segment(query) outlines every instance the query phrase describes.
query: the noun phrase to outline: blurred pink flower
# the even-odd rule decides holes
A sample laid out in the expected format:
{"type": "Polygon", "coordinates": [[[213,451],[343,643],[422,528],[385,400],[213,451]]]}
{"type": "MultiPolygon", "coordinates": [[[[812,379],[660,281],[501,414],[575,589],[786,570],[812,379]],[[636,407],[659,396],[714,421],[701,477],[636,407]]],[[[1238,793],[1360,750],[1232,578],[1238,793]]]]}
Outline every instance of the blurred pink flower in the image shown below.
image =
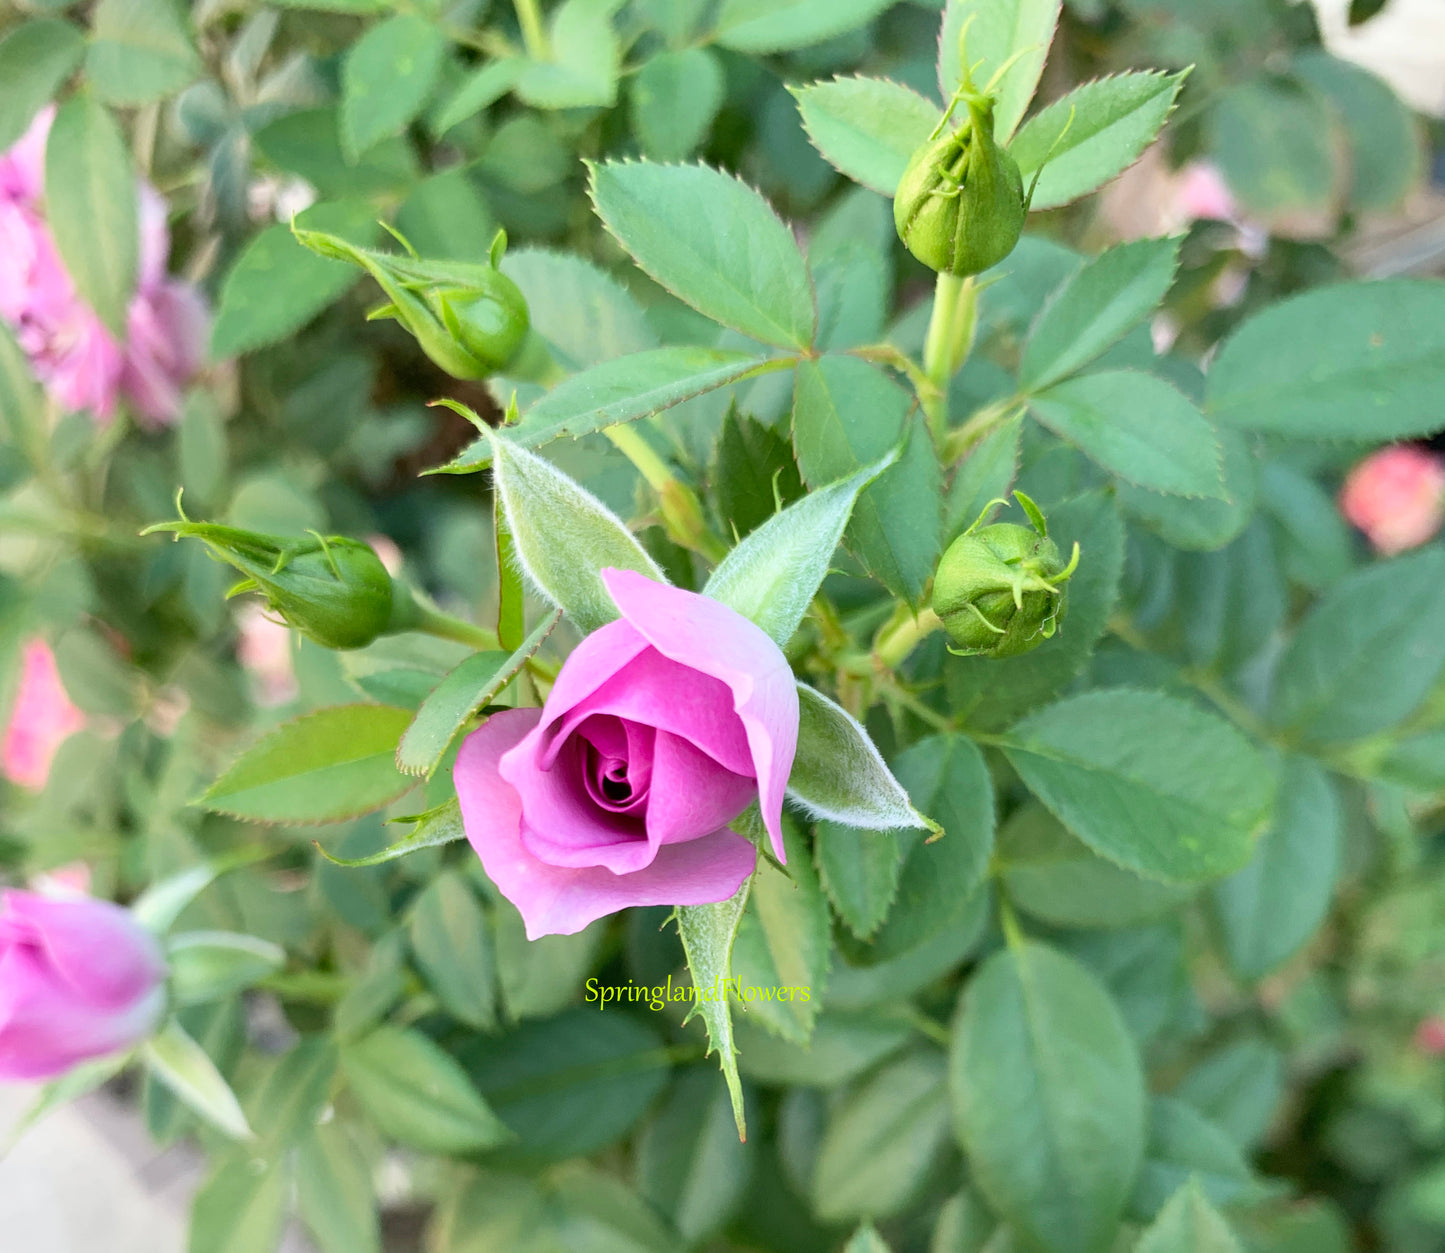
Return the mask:
{"type": "Polygon", "coordinates": [[[1193,161],[1184,166],[1176,177],[1173,189],[1173,210],[1182,222],[1187,223],[1202,219],[1233,221],[1239,217],[1238,206],[1218,168],[1209,161],[1193,161]]]}
{"type": "Polygon", "coordinates": [[[402,551],[395,541],[380,532],[366,536],[366,542],[373,550],[388,573],[394,577],[399,573],[404,560],[402,551]]]}
{"type": "Polygon", "coordinates": [[[1439,1056],[1445,1053],[1445,1018],[1433,1014],[1421,1020],[1417,1027],[1413,1037],[1413,1042],[1418,1050],[1430,1056],[1439,1056]]]}
{"type": "Polygon", "coordinates": [[[1445,522],[1445,461],[1432,452],[1414,445],[1397,445],[1378,450],[1355,466],[1348,476],[1339,497],[1340,509],[1347,520],[1366,534],[1373,546],[1382,553],[1393,554],[1421,545],[1430,539],[1445,522]]]}
{"type": "Polygon", "coordinates": [[[264,608],[257,601],[241,604],[238,610],[238,627],[237,658],[252,679],[253,695],[259,705],[274,706],[285,704],[297,695],[292,648],[291,629],[268,617],[264,608]]]}
{"type": "Polygon", "coordinates": [[[9,323],[51,399],[67,410],[89,410],[98,420],[109,420],[122,396],[142,418],[155,423],[170,423],[178,416],[184,387],[202,364],[209,314],[203,298],[193,286],[170,278],[165,271],[169,242],[164,199],[146,183],[138,184],[140,248],[136,291],[128,311],[126,342],[118,343],[76,291],[42,215],[45,146],[55,109],[49,106],[38,114],[23,137],[0,157],[0,317],[9,323]]]}
{"type": "Polygon", "coordinates": [[[39,790],[45,785],[53,758],[61,743],[85,724],[85,717],[71,702],[61,683],[53,652],[43,640],[36,638],[24,645],[20,681],[0,750],[0,773],[20,786],[39,790]]]}

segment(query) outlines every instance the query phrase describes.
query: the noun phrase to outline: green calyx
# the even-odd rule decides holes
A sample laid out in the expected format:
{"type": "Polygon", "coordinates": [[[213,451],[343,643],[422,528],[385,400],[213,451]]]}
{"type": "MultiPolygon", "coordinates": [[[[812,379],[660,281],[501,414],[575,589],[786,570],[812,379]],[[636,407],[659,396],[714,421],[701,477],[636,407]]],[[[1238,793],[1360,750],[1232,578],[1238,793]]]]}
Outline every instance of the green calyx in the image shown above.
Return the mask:
{"type": "Polygon", "coordinates": [[[142,534],[161,532],[203,540],[216,558],[230,564],[246,576],[229,591],[228,597],[252,590],[264,595],[272,612],[317,643],[332,649],[362,648],[383,634],[403,628],[412,597],[397,587],[371,547],[355,539],[311,533],[303,537],[275,536],[212,523],[190,521],[183,516],[179,520],[150,526],[142,534]]]}
{"type": "Polygon", "coordinates": [[[514,361],[526,340],[529,328],[529,311],[520,289],[497,268],[506,244],[505,232],[497,232],[486,263],[431,261],[417,257],[403,236],[396,235],[410,255],[391,254],[355,246],[336,236],[292,226],[297,240],[319,255],[356,265],[367,271],[382,288],[389,301],[371,312],[370,318],[395,318],[413,335],[429,358],[454,378],[475,380],[487,377],[514,361]]]}
{"type": "Polygon", "coordinates": [[[1034,502],[1019,491],[1014,494],[1030,520],[1031,527],[1002,522],[983,527],[983,520],[999,501],[991,502],[977,522],[951,544],[941,560],[935,577],[932,605],[956,647],[949,650],[958,655],[1003,658],[1025,654],[1056,634],[1067,610],[1067,584],[1079,563],[1079,549],[1076,543],[1067,564],[1047,532],[1046,522],[1034,502]]]}

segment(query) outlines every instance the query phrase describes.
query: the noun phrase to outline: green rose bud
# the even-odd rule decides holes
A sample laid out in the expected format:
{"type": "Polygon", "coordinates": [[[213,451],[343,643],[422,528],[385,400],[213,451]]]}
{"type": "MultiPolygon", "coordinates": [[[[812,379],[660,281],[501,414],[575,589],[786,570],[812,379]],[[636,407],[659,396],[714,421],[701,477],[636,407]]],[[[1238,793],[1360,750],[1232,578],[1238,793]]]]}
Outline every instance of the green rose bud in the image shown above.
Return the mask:
{"type": "Polygon", "coordinates": [[[1014,493],[1033,524],[1031,528],[1009,523],[980,526],[996,501],[945,552],[935,576],[932,606],[957,648],[949,650],[964,656],[1014,657],[1030,651],[1057,632],[1067,610],[1067,582],[1077,568],[1080,553],[1076,543],[1067,565],[1048,534],[1043,515],[1026,495],[1014,493]]]}
{"type": "Polygon", "coordinates": [[[260,592],[276,614],[318,644],[335,649],[361,648],[398,626],[411,599],[404,590],[396,589],[385,567],[370,546],[346,537],[312,534],[306,537],[275,536],[216,524],[182,520],[154,525],[142,533],[167,532],[203,540],[217,559],[227,562],[246,576],[229,591],[228,596],[250,591],[260,592]]]}
{"type": "Polygon", "coordinates": [[[959,276],[975,274],[994,266],[1013,250],[1022,232],[1029,204],[1017,162],[994,141],[993,98],[962,89],[959,98],[966,104],[968,116],[958,131],[947,132],[948,113],[928,142],[914,153],[895,192],[894,213],[896,230],[910,252],[930,269],[959,276]]]}
{"type": "Polygon", "coordinates": [[[520,289],[497,268],[506,243],[504,231],[496,234],[487,263],[441,262],[359,248],[336,236],[292,226],[297,240],[320,255],[349,262],[366,270],[384,290],[389,302],[372,311],[370,318],[394,318],[407,328],[431,360],[455,379],[483,379],[510,364],[524,345],[529,327],[529,311],[520,289]]]}

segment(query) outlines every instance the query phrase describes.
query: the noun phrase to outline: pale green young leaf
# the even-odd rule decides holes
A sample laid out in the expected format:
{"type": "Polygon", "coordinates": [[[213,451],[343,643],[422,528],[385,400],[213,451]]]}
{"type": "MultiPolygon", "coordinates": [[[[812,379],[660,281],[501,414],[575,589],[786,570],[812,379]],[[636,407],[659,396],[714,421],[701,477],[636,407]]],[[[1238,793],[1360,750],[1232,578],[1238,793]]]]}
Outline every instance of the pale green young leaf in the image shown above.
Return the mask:
{"type": "Polygon", "coordinates": [[[141,1057],[151,1072],[198,1114],[233,1139],[250,1140],[254,1137],[235,1095],[207,1053],[187,1033],[173,1017],[142,1047],[141,1057]]]}
{"type": "Polygon", "coordinates": [[[516,81],[517,97],[536,108],[549,110],[609,106],[615,104],[621,51],[611,17],[618,6],[616,0],[564,0],[552,13],[548,26],[546,59],[526,62],[516,81]]]}
{"type": "Polygon", "coordinates": [[[727,555],[710,576],[704,592],[756,623],[781,646],[788,643],[822,582],[860,491],[892,462],[891,456],[838,481],[809,493],[750,532],[727,555]]]}
{"type": "Polygon", "coordinates": [[[645,155],[656,161],[675,161],[687,158],[704,142],[725,96],[726,81],[717,55],[708,49],[696,47],[662,52],[648,59],[630,81],[628,96],[632,128],[645,155]]]}
{"type": "Polygon", "coordinates": [[[169,939],[166,949],[170,970],[169,987],[174,1005],[182,1005],[220,999],[253,985],[281,968],[286,960],[285,950],[278,945],[256,936],[222,931],[196,931],[176,934],[169,939]]]}
{"type": "Polygon", "coordinates": [[[947,0],[939,41],[938,80],[942,99],[949,100],[963,79],[962,51],[966,53],[975,89],[984,90],[1002,70],[995,87],[995,134],[1000,143],[1011,137],[1033,96],[1055,31],[1061,0],[947,0]],[[965,48],[960,49],[960,34],[966,31],[965,48]]]}
{"type": "Polygon", "coordinates": [[[437,24],[411,13],[395,15],[370,28],[347,52],[342,65],[341,136],[343,148],[353,162],[379,141],[400,132],[421,112],[437,83],[448,42],[437,24]]]}
{"type": "Polygon", "coordinates": [[[814,146],[833,166],[855,182],[891,198],[914,151],[926,142],[942,114],[938,106],[910,89],[886,79],[859,77],[841,77],[789,89],[797,100],[803,124],[814,146]]]}
{"type": "Polygon", "coordinates": [[[1033,416],[1108,471],[1139,486],[1179,496],[1223,498],[1224,488],[1220,466],[1221,452],[1214,430],[1198,409],[1170,384],[1152,375],[1133,370],[1108,370],[1067,379],[1028,398],[1033,416]]]}
{"type": "Polygon", "coordinates": [[[1047,1253],[1102,1253],[1109,1248],[1142,1161],[1145,1142],[1145,1079],[1137,1049],[1110,995],[1083,965],[1044,944],[1022,941],[994,954],[965,986],[954,1022],[949,1072],[955,1128],[968,1157],[972,1177],[994,1211],[1047,1253]]]}
{"type": "Polygon", "coordinates": [[[513,1133],[493,1112],[458,1063],[427,1036],[410,1028],[382,1027],[363,1038],[341,1045],[341,1062],[350,1090],[383,1133],[420,1152],[460,1155],[497,1147],[514,1138],[513,1133]]]}
{"type": "Polygon", "coordinates": [[[1342,854],[1343,824],[1339,804],[1329,777],[1322,768],[1307,758],[1291,757],[1284,763],[1274,819],[1259,841],[1249,864],[1212,888],[1213,905],[1225,953],[1234,972],[1245,979],[1259,979],[1291,957],[1319,927],[1331,903],[1342,854]]]}
{"type": "Polygon", "coordinates": [[[527,67],[527,62],[518,56],[488,60],[465,78],[428,119],[428,125],[433,135],[440,138],[455,126],[491,105],[512,90],[527,67]]]}
{"type": "Polygon", "coordinates": [[[825,1222],[842,1222],[864,1218],[885,1219],[901,1212],[918,1196],[943,1153],[950,1133],[947,1103],[938,1098],[946,1080],[945,1060],[937,1050],[930,1049],[909,1054],[886,1066],[831,1111],[820,1144],[811,1183],[811,1198],[815,1212],[825,1222]]]}
{"type": "Polygon", "coordinates": [[[893,0],[722,0],[716,21],[715,36],[719,44],[735,51],[754,54],[773,53],[811,46],[844,34],[865,24],[889,7],[893,0]]]}
{"type": "Polygon", "coordinates": [[[347,705],[323,709],[280,726],[247,750],[208,788],[198,803],[209,809],[260,823],[330,823],[382,807],[414,787],[416,781],[397,770],[395,763],[396,744],[413,717],[408,710],[382,705],[347,705]]]}
{"type": "Polygon", "coordinates": [[[1226,1221],[1210,1203],[1197,1183],[1190,1181],[1182,1185],[1165,1206],[1153,1224],[1141,1235],[1136,1253],[1243,1253],[1243,1248],[1226,1221]]]}
{"type": "Polygon", "coordinates": [[[533,585],[587,634],[619,615],[599,575],[605,566],[634,571],[664,582],[661,571],[623,524],[606,506],[544,459],[512,443],[501,434],[487,434],[492,446],[494,491],[500,492],[521,567],[533,585]]]}
{"type": "Polygon", "coordinates": [[[1429,434],[1439,426],[1439,397],[1445,390],[1445,284],[1413,278],[1343,283],[1325,287],[1273,304],[1249,318],[1224,342],[1208,373],[1207,412],[1221,424],[1299,439],[1393,440],[1429,434]]]}
{"type": "Polygon", "coordinates": [[[85,54],[86,42],[80,30],[69,22],[58,18],[36,18],[13,26],[0,41],[0,81],[6,86],[0,97],[0,151],[8,150],[23,134],[41,107],[50,101],[56,91],[75,69],[85,54]]]}
{"type": "Polygon", "coordinates": [[[307,1228],[324,1253],[381,1253],[381,1235],[378,1217],[379,1207],[372,1181],[371,1165],[344,1123],[332,1122],[314,1128],[298,1147],[295,1177],[300,1214],[307,1228]]]}
{"type": "Polygon", "coordinates": [[[493,1030],[496,1025],[496,983],[489,928],[475,893],[462,876],[447,870],[429,883],[412,905],[409,934],[410,945],[418,966],[445,1011],[475,1030],[493,1030]]]}
{"type": "Polygon", "coordinates": [[[1032,207],[1041,210],[1065,204],[1096,189],[1131,165],[1153,140],[1171,111],[1185,75],[1148,71],[1130,71],[1083,84],[1039,112],[1021,127],[1009,150],[1027,183],[1039,174],[1032,207]]]}
{"type": "Polygon", "coordinates": [[[870,830],[890,831],[896,828],[926,828],[936,831],[936,824],[915,810],[906,791],[893,775],[863,727],[845,709],[808,685],[799,683],[800,721],[796,754],[787,793],[800,807],[815,817],[870,830]]]}
{"type": "Polygon", "coordinates": [[[1151,314],[1169,289],[1176,269],[1181,236],[1139,240],[1117,245],[1087,262],[1050,299],[1035,322],[1025,345],[1019,369],[1019,387],[1024,392],[1036,391],[1078,371],[1151,314]]]}
{"type": "Polygon", "coordinates": [[[732,949],[747,902],[752,882],[750,876],[730,899],[713,904],[679,906],[675,912],[687,964],[696,992],[685,1021],[697,1016],[701,1017],[707,1032],[710,1053],[717,1052],[731,1101],[732,1111],[740,1140],[746,1140],[746,1120],[727,987],[731,974],[732,949]]]}
{"type": "Polygon", "coordinates": [[[702,165],[665,166],[643,161],[590,164],[589,190],[597,212],[606,226],[644,271],[706,316],[758,340],[793,349],[810,347],[816,331],[816,312],[806,264],[790,230],[756,191],[729,175],[702,165]]]}
{"type": "Polygon", "coordinates": [[[1004,751],[1031,791],[1072,831],[1101,856],[1150,877],[1180,884],[1207,879],[1241,867],[1270,814],[1275,782],[1261,755],[1245,737],[1219,716],[1161,693],[1121,689],[1094,691],[1067,698],[1031,716],[1012,728],[1004,751]]]}
{"type": "Polygon", "coordinates": [[[45,181],[47,222],[60,256],[78,292],[117,338],[124,339],[129,304],[136,283],[139,254],[138,204],[135,171],[123,135],[109,111],[90,94],[75,95],[58,108],[46,144],[45,181]],[[106,212],[96,213],[101,204],[106,212]]]}
{"type": "Polygon", "coordinates": [[[86,77],[101,99],[113,105],[138,106],[174,94],[201,75],[203,66],[188,29],[188,11],[172,0],[100,0],[92,15],[91,41],[86,54],[86,77]]]}

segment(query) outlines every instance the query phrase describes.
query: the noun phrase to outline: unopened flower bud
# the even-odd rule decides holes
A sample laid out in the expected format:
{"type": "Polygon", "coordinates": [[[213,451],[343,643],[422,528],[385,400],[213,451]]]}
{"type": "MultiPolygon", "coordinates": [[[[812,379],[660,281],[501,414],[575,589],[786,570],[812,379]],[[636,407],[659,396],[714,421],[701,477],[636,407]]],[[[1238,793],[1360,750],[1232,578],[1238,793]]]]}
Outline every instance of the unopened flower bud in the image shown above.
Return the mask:
{"type": "Polygon", "coordinates": [[[1027,527],[1005,522],[981,527],[982,517],[946,550],[935,576],[932,606],[961,655],[978,655],[999,658],[1015,657],[1032,650],[1056,632],[1067,611],[1067,582],[1077,567],[1079,552],[1076,544],[1067,564],[1048,534],[1043,516],[1024,494],[1014,493],[1034,525],[1027,527]]]}
{"type": "Polygon", "coordinates": [[[161,531],[202,539],[217,558],[230,564],[246,576],[229,594],[257,591],[265,597],[271,610],[315,642],[332,649],[361,648],[395,627],[397,602],[408,594],[394,595],[392,580],[375,552],[363,542],[339,536],[280,537],[212,523],[199,523],[183,520],[151,526],[143,534],[161,531]]]}
{"type": "Polygon", "coordinates": [[[378,281],[389,301],[372,312],[371,318],[395,318],[413,335],[429,358],[454,378],[482,379],[509,365],[526,341],[530,315],[520,288],[496,268],[505,246],[505,234],[499,231],[487,263],[432,261],[357,247],[333,235],[292,226],[297,240],[320,255],[358,265],[378,281]]]}
{"type": "Polygon", "coordinates": [[[976,274],[997,264],[1011,252],[1020,238],[1029,205],[1018,164],[994,139],[993,98],[965,91],[961,96],[969,114],[958,131],[948,131],[946,116],[939,132],[913,154],[895,192],[894,211],[896,230],[910,252],[930,269],[959,276],[976,274]]]}

